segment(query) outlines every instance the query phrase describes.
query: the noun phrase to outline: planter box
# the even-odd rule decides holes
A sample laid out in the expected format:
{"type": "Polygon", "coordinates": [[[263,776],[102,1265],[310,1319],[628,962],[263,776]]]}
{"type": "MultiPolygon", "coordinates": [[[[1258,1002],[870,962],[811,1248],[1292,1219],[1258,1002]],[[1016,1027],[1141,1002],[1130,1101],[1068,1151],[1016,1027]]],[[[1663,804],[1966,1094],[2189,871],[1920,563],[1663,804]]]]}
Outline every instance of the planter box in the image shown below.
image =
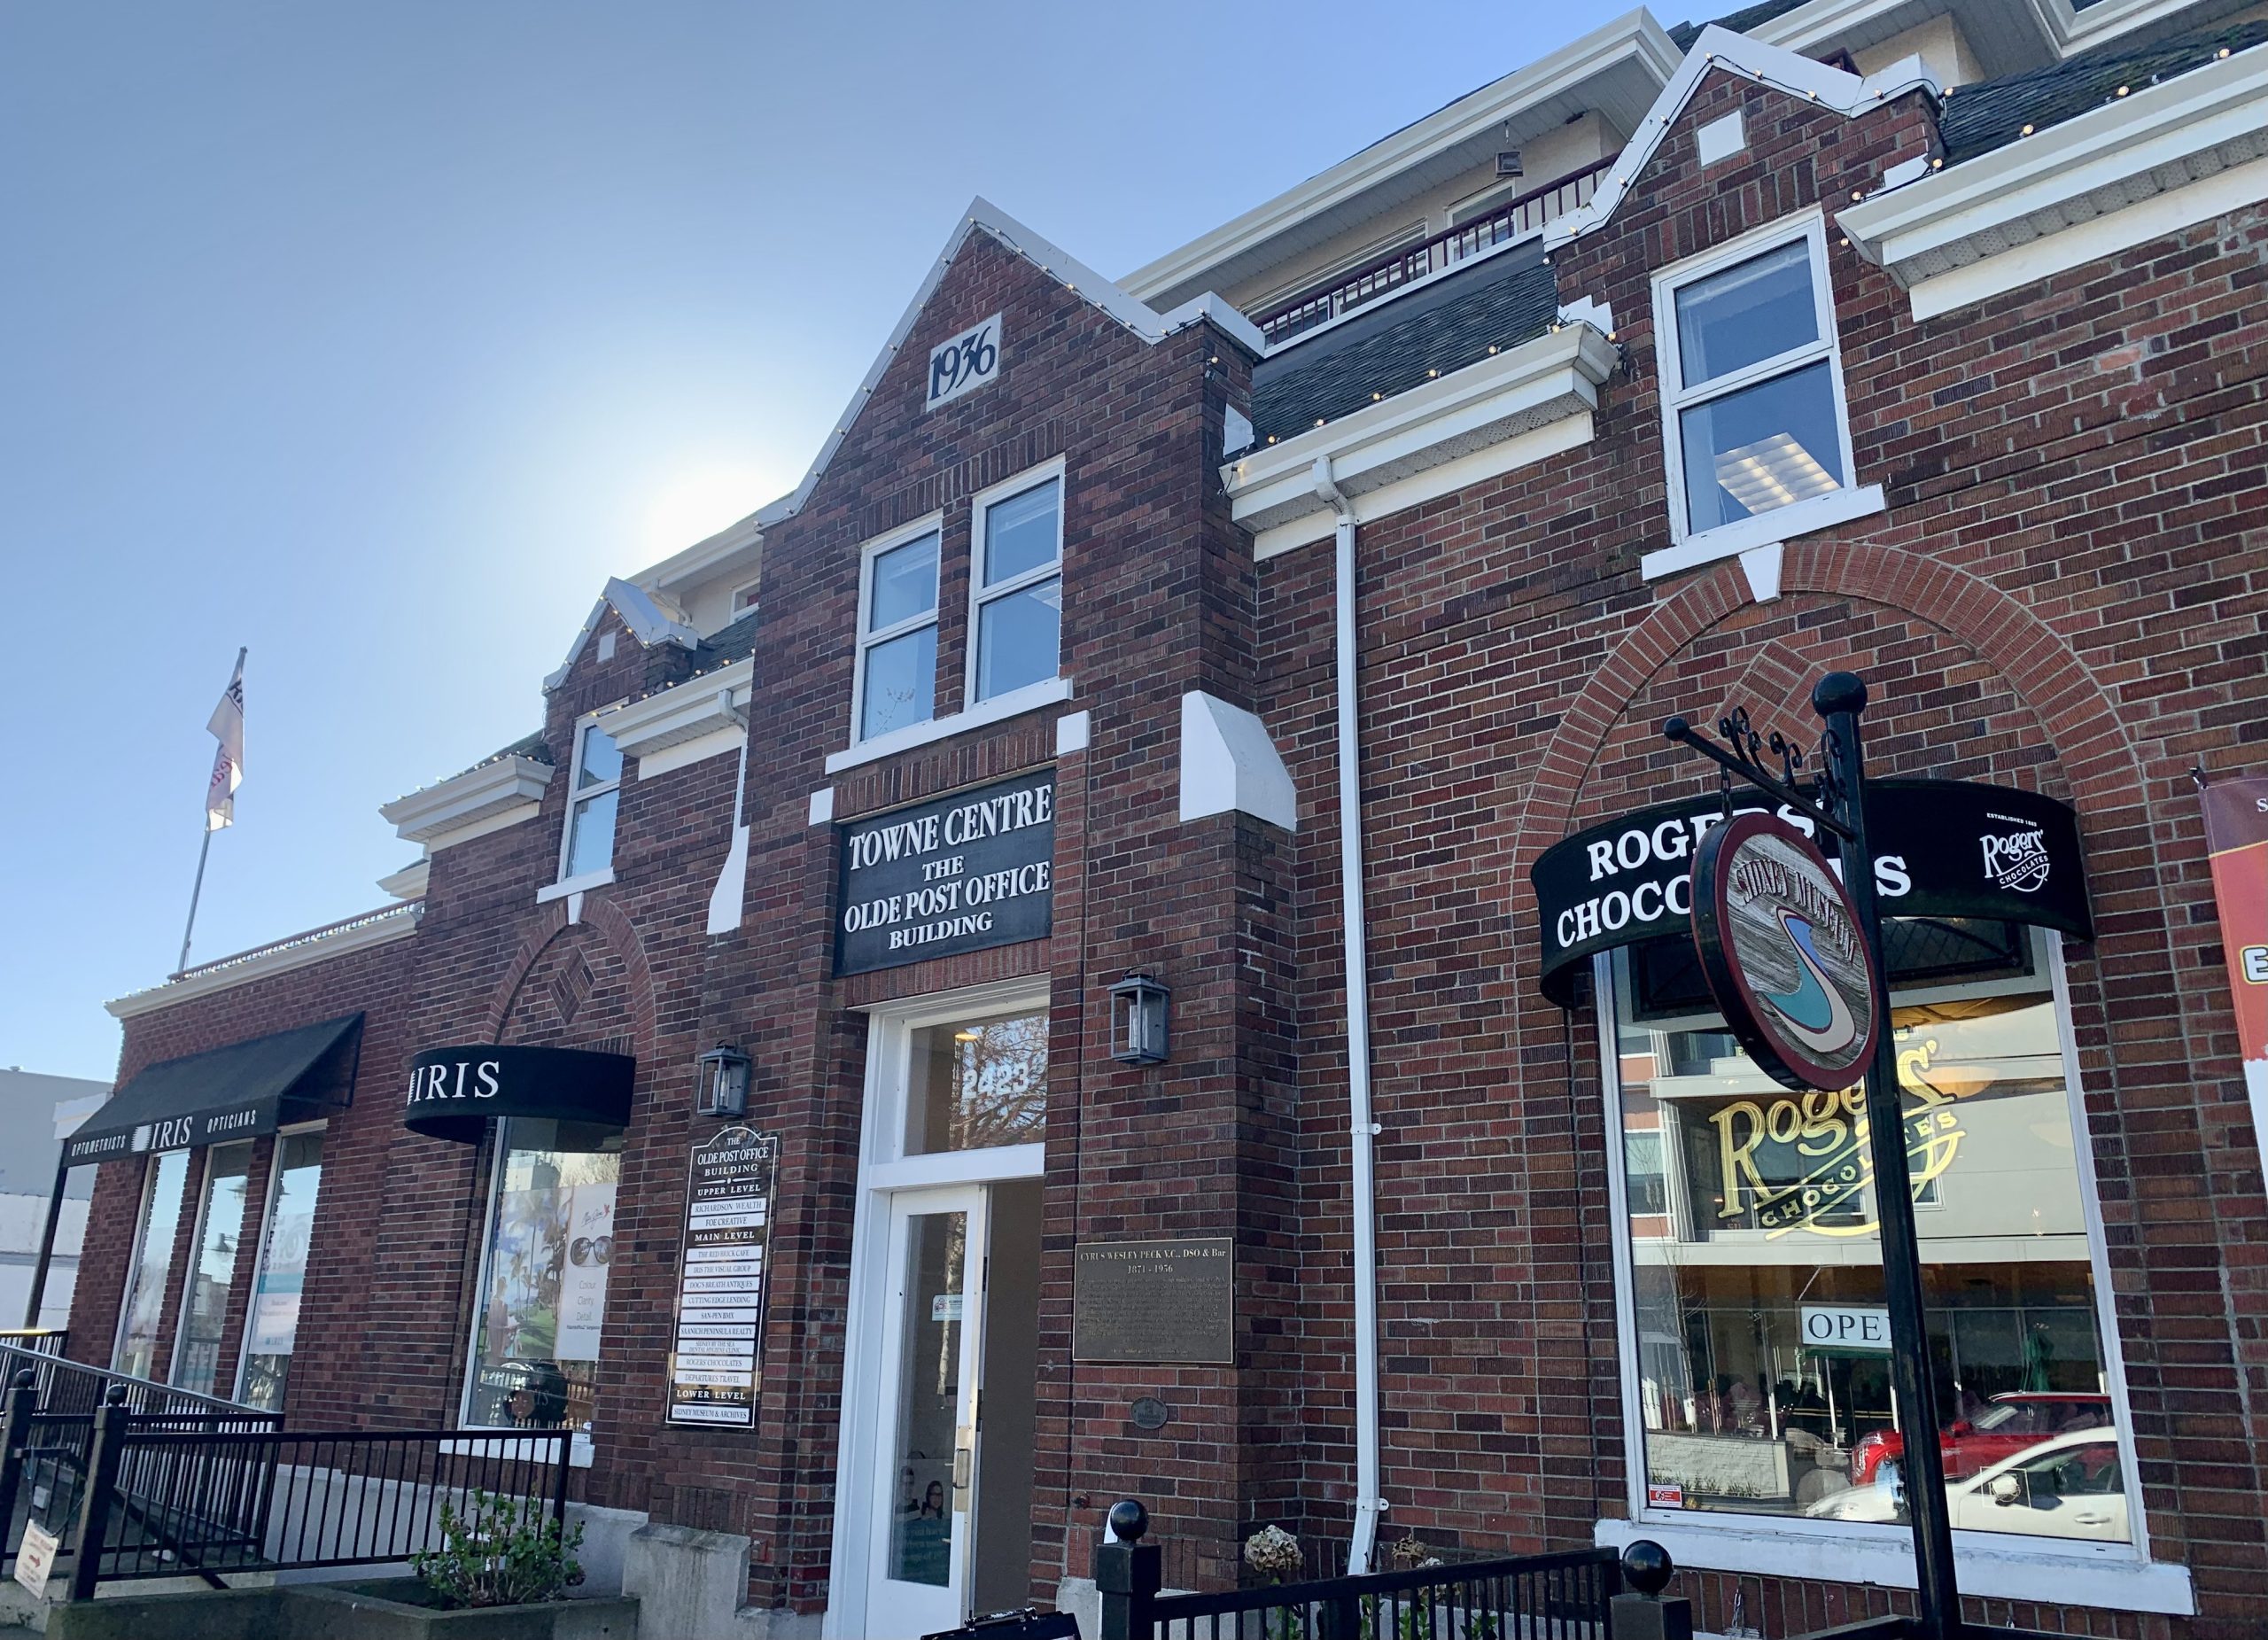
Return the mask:
{"type": "Polygon", "coordinates": [[[415,1603],[420,1587],[412,1579],[352,1584],[304,1584],[281,1588],[154,1595],[126,1595],[54,1605],[48,1612],[47,1634],[55,1640],[637,1640],[639,1602],[633,1597],[574,1599],[533,1605],[446,1611],[415,1603]]]}
{"type": "Polygon", "coordinates": [[[356,1584],[294,1585],[284,1590],[285,1627],[281,1640],[636,1640],[638,1602],[633,1598],[569,1599],[531,1605],[445,1610],[419,1603],[423,1587],[410,1578],[356,1584]]]}

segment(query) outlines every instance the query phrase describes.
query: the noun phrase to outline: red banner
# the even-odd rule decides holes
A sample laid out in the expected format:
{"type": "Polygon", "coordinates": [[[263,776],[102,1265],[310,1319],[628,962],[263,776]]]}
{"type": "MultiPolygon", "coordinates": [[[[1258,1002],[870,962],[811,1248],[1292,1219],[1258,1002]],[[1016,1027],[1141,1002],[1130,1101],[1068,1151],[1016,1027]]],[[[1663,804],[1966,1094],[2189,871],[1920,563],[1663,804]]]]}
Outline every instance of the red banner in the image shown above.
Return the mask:
{"type": "Polygon", "coordinates": [[[2249,1093],[2255,1121],[2256,1142],[2268,1152],[2268,777],[2218,781],[2203,789],[2202,799],[2212,875],[2249,1093]]]}

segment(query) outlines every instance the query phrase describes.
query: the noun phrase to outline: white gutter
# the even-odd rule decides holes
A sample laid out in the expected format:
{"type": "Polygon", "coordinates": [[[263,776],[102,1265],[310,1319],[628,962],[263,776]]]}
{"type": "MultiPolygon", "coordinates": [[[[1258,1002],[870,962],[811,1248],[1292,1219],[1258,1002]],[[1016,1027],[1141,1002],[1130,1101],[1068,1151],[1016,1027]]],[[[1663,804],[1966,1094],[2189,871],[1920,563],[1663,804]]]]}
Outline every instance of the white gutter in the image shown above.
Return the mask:
{"type": "Polygon", "coordinates": [[[1317,457],[1310,470],[1314,491],[1336,514],[1335,665],[1337,689],[1337,773],[1347,1007],[1355,1388],[1356,1500],[1347,1574],[1358,1576],[1370,1571],[1379,1515],[1384,1512],[1379,1434],[1379,1344],[1373,1139],[1378,1130],[1371,1113],[1371,1046],[1361,814],[1355,602],[1355,512],[1334,480],[1331,457],[1317,457]]]}

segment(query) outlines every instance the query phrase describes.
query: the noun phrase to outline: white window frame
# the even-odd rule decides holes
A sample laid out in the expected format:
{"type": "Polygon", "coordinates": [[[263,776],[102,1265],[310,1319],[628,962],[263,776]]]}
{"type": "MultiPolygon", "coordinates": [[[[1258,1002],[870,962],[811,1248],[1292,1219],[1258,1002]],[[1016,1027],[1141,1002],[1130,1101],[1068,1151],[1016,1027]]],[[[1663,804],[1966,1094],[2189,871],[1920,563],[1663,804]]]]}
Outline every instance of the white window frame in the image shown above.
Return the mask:
{"type": "MultiPolygon", "coordinates": [[[[561,836],[555,881],[539,898],[541,901],[564,893],[609,884],[614,881],[614,848],[611,843],[606,866],[572,877],[569,874],[579,804],[612,791],[618,793],[626,781],[629,759],[625,756],[622,769],[611,782],[600,782],[586,791],[579,784],[587,731],[598,727],[601,716],[623,703],[618,702],[578,718],[573,731],[565,812],[561,836]]],[[[621,810],[617,797],[615,843],[619,842],[621,810]]]]}
{"type": "MultiPolygon", "coordinates": [[[[978,689],[982,620],[988,605],[1051,578],[1060,579],[1064,572],[1065,517],[1068,504],[1065,457],[1059,455],[1002,483],[987,488],[972,498],[970,596],[965,660],[963,705],[974,708],[1018,695],[1021,690],[1047,684],[1047,678],[980,700],[978,689]],[[984,586],[990,511],[1050,483],[1054,486],[1057,503],[1054,553],[1050,560],[994,587],[984,586]]],[[[1061,593],[1059,589],[1057,679],[1063,675],[1061,593]]]]}
{"type": "MultiPolygon", "coordinates": [[[[2055,1011],[2077,1172],[2094,1286],[2095,1313],[2126,1494],[2131,1542],[2118,1544],[1954,1531],[1965,1595],[2187,1614],[2195,1610],[2186,1566],[2152,1562],[2110,1269],[2060,934],[2034,929],[2035,974],[2023,983],[2030,990],[2047,981],[2055,1011]]],[[[1595,1535],[1600,1543],[1619,1546],[1641,1536],[1662,1541],[1681,1565],[1913,1587],[1912,1537],[1907,1527],[1784,1516],[1658,1508],[1647,1503],[1633,1250],[1623,1147],[1605,1144],[1613,1247],[1619,1378],[1627,1452],[1627,1519],[1599,1521],[1595,1535]]],[[[1610,1135],[1621,1131],[1623,1093],[1616,1022],[1614,952],[1592,959],[1603,1112],[1610,1135]]],[[[1977,988],[1956,984],[1901,988],[1901,996],[1915,1001],[1977,988]]]]}
{"type": "MultiPolygon", "coordinates": [[[[280,1180],[285,1139],[311,1131],[327,1133],[328,1119],[294,1124],[278,1129],[272,1137],[270,1164],[262,1199],[252,1279],[248,1286],[231,1399],[242,1401],[252,1335],[253,1310],[261,1280],[267,1270],[270,1231],[277,1201],[276,1191],[280,1180]]],[[[295,1323],[293,1356],[297,1353],[297,1327],[295,1323]]],[[[318,1168],[328,1166],[328,1154],[318,1168]]],[[[318,1182],[318,1206],[320,1202],[320,1178],[318,1182]]]]}
{"type": "MultiPolygon", "coordinates": [[[[150,1208],[163,1160],[172,1151],[151,1151],[145,1153],[144,1178],[137,1206],[136,1232],[126,1274],[107,1370],[118,1372],[117,1362],[130,1323],[150,1223],[150,1208]]],[[[196,1174],[194,1150],[183,1151],[189,1159],[183,1185],[185,1210],[189,1206],[187,1196],[196,1174]]],[[[170,1285],[180,1274],[168,1268],[166,1279],[170,1285]]],[[[162,1318],[163,1298],[161,1294],[159,1316],[162,1318]]]]}
{"type": "Polygon", "coordinates": [[[1652,286],[1658,380],[1672,548],[1643,555],[1641,574],[1650,579],[1772,544],[1884,509],[1881,487],[1859,485],[1828,260],[1825,217],[1814,206],[1776,220],[1655,273],[1652,286]],[[1681,427],[1682,411],[1823,361],[1828,363],[1844,478],[1837,490],[1730,523],[1695,531],[1689,518],[1681,427]],[[1682,289],[1740,263],[1798,241],[1806,245],[1820,334],[1816,339],[1689,389],[1683,383],[1675,300],[1682,289]]]}
{"type": "MultiPolygon", "coordinates": [[[[191,1263],[184,1268],[178,1298],[175,1332],[167,1367],[168,1381],[180,1368],[189,1324],[196,1270],[200,1259],[212,1203],[214,1161],[218,1151],[235,1146],[256,1147],[258,1138],[228,1140],[202,1146],[202,1166],[195,1171],[196,1204],[190,1247],[191,1263]]],[[[221,1363],[216,1356],[214,1383],[203,1391],[190,1392],[213,1396],[221,1395],[221,1363]]],[[[233,1294],[240,1269],[232,1267],[229,1286],[229,1294],[233,1294]]],[[[240,1225],[237,1264],[242,1263],[244,1230],[240,1225]]],[[[248,1186],[252,1172],[248,1154],[245,1180],[248,1186]]],[[[225,1327],[227,1299],[224,1295],[223,1319],[225,1327]]]]}
{"type": "MultiPolygon", "coordinates": [[[[944,512],[941,509],[866,543],[861,547],[853,680],[848,744],[855,749],[870,739],[862,733],[868,653],[883,642],[941,624],[944,537],[944,512]],[[936,591],[928,614],[910,618],[875,633],[868,630],[875,563],[882,555],[934,533],[938,537],[936,591]]],[[[877,741],[913,729],[936,719],[935,679],[930,717],[870,738],[877,741]]]]}
{"type": "Polygon", "coordinates": [[[760,595],[761,580],[746,583],[734,588],[728,597],[728,624],[756,610],[760,595]],[[749,595],[743,602],[743,595],[749,595]]]}

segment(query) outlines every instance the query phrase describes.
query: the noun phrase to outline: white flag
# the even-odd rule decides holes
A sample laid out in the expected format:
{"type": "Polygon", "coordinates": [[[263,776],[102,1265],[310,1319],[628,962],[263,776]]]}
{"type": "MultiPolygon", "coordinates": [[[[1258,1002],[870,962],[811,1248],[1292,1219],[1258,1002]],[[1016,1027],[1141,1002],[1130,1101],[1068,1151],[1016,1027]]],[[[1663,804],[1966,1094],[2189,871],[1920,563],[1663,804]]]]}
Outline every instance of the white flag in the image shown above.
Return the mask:
{"type": "Polygon", "coordinates": [[[233,797],[242,781],[244,749],[244,710],[243,673],[245,652],[241,649],[233,677],[208,721],[208,729],[219,742],[208,786],[206,806],[207,831],[221,829],[233,823],[233,797]]]}

